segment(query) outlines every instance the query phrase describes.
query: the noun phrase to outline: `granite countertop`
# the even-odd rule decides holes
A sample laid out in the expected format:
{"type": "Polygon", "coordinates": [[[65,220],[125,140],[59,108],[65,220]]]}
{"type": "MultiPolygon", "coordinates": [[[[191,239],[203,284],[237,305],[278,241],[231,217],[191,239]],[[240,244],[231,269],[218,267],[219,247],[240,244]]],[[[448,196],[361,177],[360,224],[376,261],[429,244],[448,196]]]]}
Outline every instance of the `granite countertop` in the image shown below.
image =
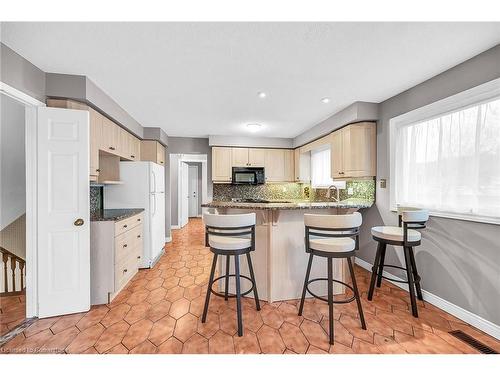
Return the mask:
{"type": "Polygon", "coordinates": [[[140,208],[134,208],[130,209],[109,209],[99,210],[90,213],[90,221],[119,221],[131,217],[144,211],[144,209],[140,208]]]}
{"type": "Polygon", "coordinates": [[[375,203],[370,200],[355,198],[351,198],[338,202],[314,202],[302,200],[290,200],[286,202],[254,203],[237,202],[229,201],[213,201],[202,205],[202,207],[213,208],[228,208],[247,209],[280,210],[310,209],[335,208],[369,208],[375,203]]]}

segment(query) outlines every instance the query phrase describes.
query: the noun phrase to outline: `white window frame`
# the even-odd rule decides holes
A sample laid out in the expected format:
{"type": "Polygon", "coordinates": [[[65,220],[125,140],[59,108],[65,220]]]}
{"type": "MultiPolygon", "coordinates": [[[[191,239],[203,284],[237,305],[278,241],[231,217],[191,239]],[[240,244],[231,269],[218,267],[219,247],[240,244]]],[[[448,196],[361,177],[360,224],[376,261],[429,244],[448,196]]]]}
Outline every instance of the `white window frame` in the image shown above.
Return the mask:
{"type": "MultiPolygon", "coordinates": [[[[396,131],[400,126],[405,126],[443,116],[450,113],[490,100],[500,95],[500,78],[480,85],[411,111],[390,119],[389,123],[390,149],[390,211],[397,211],[397,206],[395,198],[395,153],[396,131]]],[[[455,219],[494,224],[500,224],[500,218],[485,217],[477,215],[460,214],[441,211],[430,211],[431,216],[455,219]]]]}

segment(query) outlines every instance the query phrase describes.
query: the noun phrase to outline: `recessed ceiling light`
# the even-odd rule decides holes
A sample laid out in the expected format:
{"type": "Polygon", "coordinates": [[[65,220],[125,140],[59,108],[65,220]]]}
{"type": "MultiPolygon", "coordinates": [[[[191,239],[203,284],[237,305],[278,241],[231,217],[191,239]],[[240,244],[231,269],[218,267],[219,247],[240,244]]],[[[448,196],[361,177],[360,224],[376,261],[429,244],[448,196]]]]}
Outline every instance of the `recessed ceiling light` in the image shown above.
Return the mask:
{"type": "Polygon", "coordinates": [[[266,98],[267,96],[268,95],[264,92],[258,92],[258,97],[262,99],[266,98]]]}
{"type": "Polygon", "coordinates": [[[246,125],[249,131],[252,132],[256,132],[260,130],[262,126],[261,124],[255,123],[250,123],[246,125]]]}
{"type": "Polygon", "coordinates": [[[321,101],[322,103],[326,104],[330,102],[330,98],[326,97],[322,98],[321,101]]]}

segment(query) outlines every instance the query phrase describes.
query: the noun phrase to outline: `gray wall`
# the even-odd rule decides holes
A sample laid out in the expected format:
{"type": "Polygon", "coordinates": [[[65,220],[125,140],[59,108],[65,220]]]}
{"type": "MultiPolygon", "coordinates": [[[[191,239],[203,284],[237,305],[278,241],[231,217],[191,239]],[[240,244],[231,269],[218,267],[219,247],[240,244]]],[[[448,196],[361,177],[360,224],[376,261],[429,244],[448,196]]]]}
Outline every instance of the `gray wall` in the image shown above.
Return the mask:
{"type": "Polygon", "coordinates": [[[2,43],[0,43],[0,81],[5,83],[45,103],[45,73],[18,54],[2,43]]]}
{"type": "Polygon", "coordinates": [[[170,154],[207,154],[207,193],[210,201],[213,193],[213,189],[211,169],[211,149],[207,138],[168,137],[168,144],[166,160],[167,162],[166,171],[166,185],[171,187],[167,189],[166,200],[167,204],[166,213],[166,229],[167,237],[170,236],[171,225],[177,225],[177,214],[178,210],[177,205],[177,179],[178,175],[177,170],[177,160],[172,164],[170,160],[170,154]]]}
{"type": "Polygon", "coordinates": [[[25,175],[26,171],[25,156],[25,106],[5,95],[0,95],[0,106],[1,110],[0,119],[0,221],[0,229],[4,228],[26,212],[26,180],[25,175]]]}
{"type": "MultiPolygon", "coordinates": [[[[416,249],[416,259],[422,279],[423,289],[484,318],[496,324],[500,324],[500,226],[495,225],[432,217],[429,222],[427,229],[423,231],[422,245],[416,249]]],[[[500,44],[493,48],[441,74],[381,103],[379,110],[379,121],[377,129],[377,178],[387,178],[389,187],[389,120],[396,116],[500,77],[500,44]]],[[[364,220],[361,238],[361,247],[358,256],[369,263],[373,263],[376,247],[376,243],[370,238],[370,227],[377,225],[397,225],[397,215],[391,211],[389,205],[390,193],[389,188],[384,189],[377,188],[376,205],[363,213],[364,220]]],[[[392,248],[387,251],[388,264],[400,264],[401,253],[399,248],[397,258],[392,248]]]]}

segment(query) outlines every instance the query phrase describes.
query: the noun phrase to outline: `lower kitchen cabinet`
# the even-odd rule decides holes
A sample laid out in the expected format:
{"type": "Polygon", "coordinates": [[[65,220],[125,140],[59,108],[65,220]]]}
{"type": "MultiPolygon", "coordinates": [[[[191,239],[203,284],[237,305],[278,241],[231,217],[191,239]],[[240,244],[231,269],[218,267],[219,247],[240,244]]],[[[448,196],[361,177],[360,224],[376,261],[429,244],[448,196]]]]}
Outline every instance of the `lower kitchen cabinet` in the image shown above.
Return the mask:
{"type": "Polygon", "coordinates": [[[110,303],[132,278],[137,272],[143,256],[143,214],[141,213],[119,221],[91,221],[91,305],[110,303]]]}

